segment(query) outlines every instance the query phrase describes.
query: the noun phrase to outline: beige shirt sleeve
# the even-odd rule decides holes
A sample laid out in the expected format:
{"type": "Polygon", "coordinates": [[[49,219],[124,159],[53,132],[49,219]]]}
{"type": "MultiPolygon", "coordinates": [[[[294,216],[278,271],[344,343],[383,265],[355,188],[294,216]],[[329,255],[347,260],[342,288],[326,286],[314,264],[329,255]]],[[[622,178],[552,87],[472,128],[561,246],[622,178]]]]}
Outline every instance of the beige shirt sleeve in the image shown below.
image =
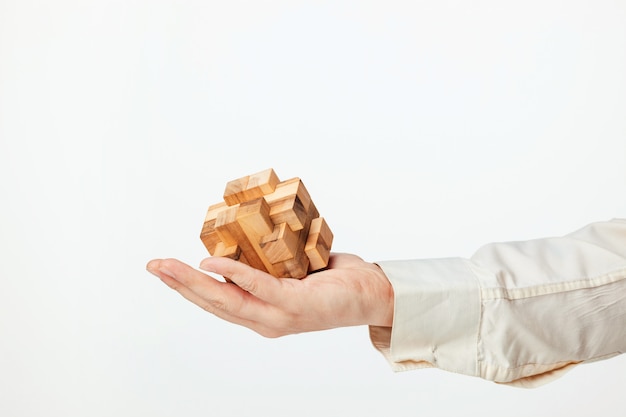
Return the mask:
{"type": "Polygon", "coordinates": [[[519,242],[495,243],[484,246],[469,259],[456,258],[377,262],[393,284],[395,295],[394,319],[392,328],[370,326],[371,341],[396,371],[432,367],[518,386],[535,387],[555,379],[576,364],[612,357],[626,351],[626,219],[615,219],[611,221],[594,223],[564,237],[548,238],[519,242]]]}

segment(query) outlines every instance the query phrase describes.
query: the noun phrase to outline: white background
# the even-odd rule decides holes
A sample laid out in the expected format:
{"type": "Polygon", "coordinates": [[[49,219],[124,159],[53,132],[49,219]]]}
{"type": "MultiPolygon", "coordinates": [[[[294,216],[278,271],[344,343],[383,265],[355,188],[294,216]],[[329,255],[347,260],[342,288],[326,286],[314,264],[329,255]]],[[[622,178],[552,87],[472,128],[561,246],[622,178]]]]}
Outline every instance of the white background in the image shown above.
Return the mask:
{"type": "Polygon", "coordinates": [[[0,1],[0,415],[5,416],[411,416],[556,416],[622,416],[626,405],[626,357],[578,367],[561,379],[539,389],[523,390],[433,369],[395,374],[369,342],[365,326],[272,339],[221,321],[189,303],[144,270],[148,259],[175,256],[195,266],[207,254],[198,237],[207,206],[220,200],[226,182],[273,166],[281,179],[300,176],[335,233],[334,250],[356,253],[368,260],[469,256],[484,243],[565,234],[593,221],[626,215],[626,3],[619,1],[313,1],[0,1]]]}

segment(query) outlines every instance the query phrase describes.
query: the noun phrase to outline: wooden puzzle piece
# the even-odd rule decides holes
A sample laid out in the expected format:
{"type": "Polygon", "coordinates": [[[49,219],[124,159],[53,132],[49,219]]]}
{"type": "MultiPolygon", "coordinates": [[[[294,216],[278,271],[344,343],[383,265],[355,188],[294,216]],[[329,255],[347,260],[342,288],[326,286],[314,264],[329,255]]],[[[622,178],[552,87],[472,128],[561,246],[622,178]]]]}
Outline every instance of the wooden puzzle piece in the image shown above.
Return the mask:
{"type": "Polygon", "coordinates": [[[278,277],[303,278],[309,273],[325,268],[328,263],[333,238],[333,234],[313,203],[308,192],[299,178],[294,178],[281,182],[272,168],[228,182],[224,191],[223,202],[209,206],[200,236],[203,243],[212,256],[224,256],[240,261],[278,277]]]}
{"type": "Polygon", "coordinates": [[[318,269],[326,267],[330,253],[331,246],[333,238],[332,232],[323,218],[319,217],[312,220],[310,229],[305,247],[305,252],[310,261],[310,265],[311,269],[318,269]]]}

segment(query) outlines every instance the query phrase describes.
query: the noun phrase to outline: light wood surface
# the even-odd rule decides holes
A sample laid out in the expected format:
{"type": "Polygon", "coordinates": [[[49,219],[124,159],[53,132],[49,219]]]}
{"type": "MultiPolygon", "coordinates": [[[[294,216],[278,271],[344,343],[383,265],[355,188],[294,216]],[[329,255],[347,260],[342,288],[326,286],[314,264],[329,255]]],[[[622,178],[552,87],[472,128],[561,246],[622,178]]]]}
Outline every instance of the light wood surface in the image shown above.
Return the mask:
{"type": "Polygon", "coordinates": [[[222,202],[211,205],[207,211],[200,236],[203,243],[211,255],[229,257],[271,274],[279,278],[303,278],[308,274],[327,267],[333,235],[325,220],[321,217],[300,177],[281,182],[272,168],[230,181],[226,185],[222,202]]]}

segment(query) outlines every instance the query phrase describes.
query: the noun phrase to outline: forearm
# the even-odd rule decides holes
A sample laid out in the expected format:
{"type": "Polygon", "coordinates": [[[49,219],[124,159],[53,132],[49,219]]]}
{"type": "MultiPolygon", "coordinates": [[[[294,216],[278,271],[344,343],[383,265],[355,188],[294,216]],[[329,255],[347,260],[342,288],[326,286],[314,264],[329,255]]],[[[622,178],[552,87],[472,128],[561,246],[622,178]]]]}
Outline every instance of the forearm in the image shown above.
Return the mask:
{"type": "Polygon", "coordinates": [[[394,322],[392,329],[371,327],[372,341],[385,355],[395,370],[403,370],[430,366],[505,383],[533,386],[546,382],[572,364],[608,357],[626,350],[626,223],[623,219],[610,222],[596,223],[564,237],[540,239],[529,241],[490,244],[480,249],[470,259],[452,258],[447,259],[379,262],[394,287],[395,301],[394,322]]]}

